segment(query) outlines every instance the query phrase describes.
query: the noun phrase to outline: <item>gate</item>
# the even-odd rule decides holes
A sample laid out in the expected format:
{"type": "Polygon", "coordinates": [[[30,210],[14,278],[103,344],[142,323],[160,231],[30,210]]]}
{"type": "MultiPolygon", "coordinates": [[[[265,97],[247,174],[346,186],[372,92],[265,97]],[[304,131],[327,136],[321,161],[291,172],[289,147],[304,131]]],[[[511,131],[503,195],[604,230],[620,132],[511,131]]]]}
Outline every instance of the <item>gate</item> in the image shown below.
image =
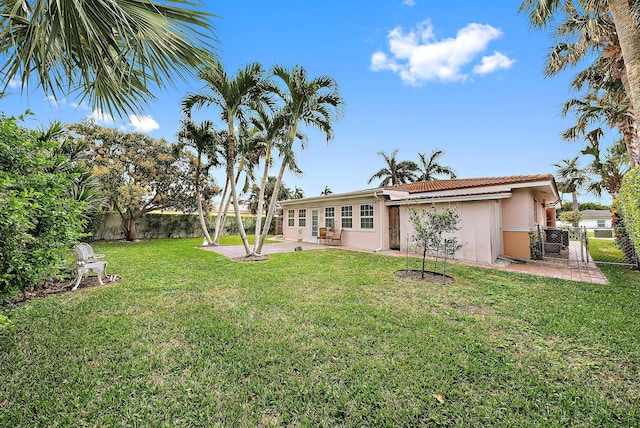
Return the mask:
{"type": "Polygon", "coordinates": [[[611,264],[628,266],[636,269],[640,268],[638,256],[625,228],[620,226],[612,228],[597,228],[587,231],[585,228],[586,247],[593,261],[597,264],[611,264]]]}
{"type": "Polygon", "coordinates": [[[552,228],[538,226],[537,233],[534,233],[535,240],[531,246],[533,259],[578,261],[585,263],[594,262],[598,264],[611,264],[628,266],[636,269],[640,267],[638,258],[634,248],[624,228],[604,228],[588,229],[584,227],[552,228]]]}

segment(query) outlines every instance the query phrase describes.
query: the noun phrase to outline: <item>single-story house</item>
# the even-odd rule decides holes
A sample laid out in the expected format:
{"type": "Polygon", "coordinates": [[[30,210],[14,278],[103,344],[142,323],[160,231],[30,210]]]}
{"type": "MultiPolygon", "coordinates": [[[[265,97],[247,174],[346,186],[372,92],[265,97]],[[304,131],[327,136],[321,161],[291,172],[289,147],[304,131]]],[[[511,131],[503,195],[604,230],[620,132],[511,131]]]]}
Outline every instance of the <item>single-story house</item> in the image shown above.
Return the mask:
{"type": "MultiPolygon", "coordinates": [[[[592,230],[602,228],[612,228],[612,216],[611,211],[607,210],[580,210],[581,218],[579,222],[579,227],[584,227],[588,230],[592,230]]],[[[558,226],[571,226],[571,223],[563,222],[559,220],[557,222],[558,226]]]]}
{"type": "Polygon", "coordinates": [[[406,251],[408,246],[413,246],[411,239],[413,228],[409,220],[409,213],[411,208],[424,209],[435,207],[456,207],[460,214],[460,230],[453,234],[464,247],[455,255],[457,259],[489,264],[494,263],[499,255],[507,255],[526,259],[530,258],[530,241],[529,232],[536,230],[538,226],[555,226],[555,205],[561,200],[553,175],[532,175],[441,180],[429,181],[290,200],[280,202],[283,212],[283,238],[288,241],[317,242],[320,227],[342,229],[342,246],[371,251],[390,250],[406,251]]]}

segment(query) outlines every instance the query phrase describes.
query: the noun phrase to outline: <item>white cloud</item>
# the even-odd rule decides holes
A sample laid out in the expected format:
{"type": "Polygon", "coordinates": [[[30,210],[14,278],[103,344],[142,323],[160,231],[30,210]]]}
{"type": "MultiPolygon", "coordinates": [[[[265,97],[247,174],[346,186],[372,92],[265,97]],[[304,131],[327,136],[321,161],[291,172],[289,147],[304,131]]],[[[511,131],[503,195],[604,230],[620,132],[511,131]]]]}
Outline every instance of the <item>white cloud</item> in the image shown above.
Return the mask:
{"type": "Polygon", "coordinates": [[[53,105],[57,107],[59,107],[59,103],[57,99],[53,96],[46,96],[45,99],[48,103],[53,105]]]}
{"type": "Polygon", "coordinates": [[[402,3],[407,6],[412,7],[416,5],[416,4],[415,0],[403,0],[403,2],[402,3]]]}
{"type": "Polygon", "coordinates": [[[515,60],[511,59],[505,55],[498,52],[494,52],[494,54],[490,56],[486,56],[481,59],[481,64],[477,65],[472,69],[474,73],[483,75],[488,74],[501,69],[509,69],[515,60]]]}
{"type": "Polygon", "coordinates": [[[130,126],[133,126],[135,132],[140,132],[144,133],[159,129],[159,125],[152,117],[147,115],[139,117],[136,115],[130,115],[129,118],[130,122],[130,126]]]}
{"type": "MultiPolygon", "coordinates": [[[[502,36],[502,31],[490,25],[471,23],[458,31],[456,37],[439,40],[435,38],[434,28],[428,19],[416,25],[416,28],[406,33],[399,26],[389,32],[388,39],[390,55],[379,51],[374,53],[371,58],[371,71],[389,70],[399,75],[404,82],[416,85],[428,81],[465,81],[468,77],[468,69],[475,60],[487,47],[490,42],[502,36]]],[[[508,68],[514,61],[501,53],[495,52],[492,56],[483,58],[481,64],[476,65],[473,71],[479,74],[486,74],[499,69],[508,68]]]]}
{"type": "Polygon", "coordinates": [[[112,116],[106,113],[105,113],[98,109],[96,109],[91,113],[90,118],[94,119],[97,124],[104,125],[112,124],[114,122],[112,116]]]}
{"type": "Polygon", "coordinates": [[[22,87],[22,83],[20,79],[14,78],[12,79],[11,79],[8,85],[11,88],[20,88],[22,87]]]}

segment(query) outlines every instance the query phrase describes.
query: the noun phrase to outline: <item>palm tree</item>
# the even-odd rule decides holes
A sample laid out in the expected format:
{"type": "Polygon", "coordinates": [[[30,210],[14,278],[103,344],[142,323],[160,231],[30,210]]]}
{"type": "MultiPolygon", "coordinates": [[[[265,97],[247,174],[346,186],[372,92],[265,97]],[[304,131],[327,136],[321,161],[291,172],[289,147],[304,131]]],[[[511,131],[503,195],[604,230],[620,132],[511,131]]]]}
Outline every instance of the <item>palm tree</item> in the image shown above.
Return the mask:
{"type": "Polygon", "coordinates": [[[322,196],[327,196],[332,194],[333,193],[329,186],[325,186],[324,190],[319,194],[322,196]]]}
{"type": "MultiPolygon", "coordinates": [[[[306,69],[300,66],[290,69],[280,66],[274,66],[272,73],[275,78],[279,80],[283,87],[273,87],[275,92],[284,104],[276,116],[283,126],[283,134],[278,149],[282,160],[275,187],[275,194],[277,194],[286,168],[299,171],[295,163],[295,154],[293,147],[296,138],[300,139],[301,135],[298,129],[300,125],[316,128],[325,135],[328,143],[333,137],[333,122],[339,118],[344,102],[339,93],[337,82],[329,76],[322,76],[314,78],[309,78],[306,69]]],[[[268,232],[268,227],[274,215],[277,201],[275,197],[270,202],[265,224],[260,239],[256,242],[255,253],[260,253],[268,232]]]]}
{"type": "Polygon", "coordinates": [[[391,185],[403,184],[416,181],[416,171],[418,170],[418,166],[415,162],[409,161],[402,161],[398,162],[396,158],[399,150],[395,148],[388,156],[384,151],[380,151],[377,153],[385,159],[386,166],[375,173],[368,181],[369,184],[376,179],[382,179],[382,180],[379,186],[384,187],[391,185]]]}
{"type": "Polygon", "coordinates": [[[66,94],[77,93],[79,99],[88,100],[92,107],[109,113],[126,114],[132,110],[140,111],[146,100],[152,99],[155,88],[163,88],[177,76],[182,78],[195,74],[195,70],[210,59],[215,43],[215,37],[208,19],[215,15],[202,12],[199,2],[189,3],[179,0],[167,0],[162,4],[144,0],[75,1],[71,0],[8,0],[0,2],[0,54],[7,60],[0,68],[4,83],[3,92],[14,77],[22,80],[22,90],[30,88],[30,79],[36,78],[46,94],[57,97],[59,91],[66,94]]]}
{"type": "MultiPolygon", "coordinates": [[[[208,176],[210,167],[221,165],[217,156],[220,151],[219,140],[219,135],[215,130],[213,122],[206,120],[197,125],[189,118],[182,121],[182,127],[178,134],[178,138],[183,144],[191,147],[196,150],[195,180],[195,194],[198,214],[200,223],[204,236],[207,245],[212,245],[212,241],[207,228],[204,216],[202,201],[201,180],[201,176],[208,176]],[[207,158],[208,162],[203,164],[203,157],[207,158]]],[[[190,112],[186,112],[188,117],[190,117],[190,112]]]]}
{"type": "Polygon", "coordinates": [[[591,56],[593,51],[597,49],[602,52],[589,67],[577,74],[570,86],[579,92],[587,85],[587,93],[580,99],[569,100],[564,106],[563,117],[570,111],[575,111],[578,120],[576,125],[563,133],[563,139],[574,140],[581,135],[585,135],[588,141],[599,139],[603,132],[598,128],[587,130],[586,126],[598,121],[605,122],[611,128],[616,127],[623,135],[627,150],[629,162],[632,167],[640,161],[640,154],[638,136],[632,111],[629,107],[629,97],[630,89],[625,66],[614,24],[609,16],[595,15],[597,16],[581,15],[576,10],[567,12],[569,18],[557,27],[556,38],[563,38],[552,49],[547,60],[546,75],[552,76],[586,57],[591,56]]]}
{"type": "Polygon", "coordinates": [[[420,161],[418,168],[419,174],[416,181],[430,181],[439,179],[435,175],[446,175],[453,179],[457,177],[453,169],[447,166],[443,166],[438,163],[438,159],[444,155],[444,151],[436,149],[431,154],[428,159],[428,161],[424,153],[418,153],[420,161]]]}
{"type": "Polygon", "coordinates": [[[618,141],[607,149],[603,159],[601,155],[598,141],[594,141],[586,148],[581,153],[585,155],[590,155],[594,158],[587,168],[589,172],[597,178],[589,182],[587,190],[599,197],[600,197],[604,188],[614,199],[617,199],[624,175],[629,171],[629,164],[626,149],[624,141],[618,141]]]}
{"type": "Polygon", "coordinates": [[[565,159],[560,162],[562,163],[552,164],[557,168],[558,186],[559,190],[563,193],[572,193],[572,211],[579,212],[579,205],[577,197],[578,191],[588,183],[589,179],[586,169],[580,169],[578,165],[578,155],[572,159],[565,159]]]}
{"type": "MultiPolygon", "coordinates": [[[[568,15],[570,21],[576,21],[575,16],[602,18],[610,15],[616,31],[608,31],[617,37],[616,47],[614,51],[605,51],[605,55],[616,60],[619,64],[619,59],[624,60],[624,67],[618,70],[630,103],[632,110],[636,112],[640,111],[640,18],[640,2],[625,0],[524,0],[519,10],[529,12],[530,23],[534,26],[544,28],[561,14],[568,15]]],[[[573,55],[569,56],[570,62],[574,66],[585,54],[591,54],[594,48],[601,48],[603,44],[610,44],[613,40],[600,37],[593,33],[584,33],[590,36],[582,38],[583,48],[573,49],[573,55]]],[[[596,29],[595,20],[589,20],[588,26],[596,29]]],[[[629,153],[630,162],[635,162],[633,153],[629,153]]],[[[634,152],[639,152],[637,145],[634,152]]]]}
{"type": "MultiPolygon", "coordinates": [[[[258,203],[261,192],[264,199],[264,204],[269,205],[274,195],[275,184],[277,178],[274,176],[269,176],[266,182],[264,189],[257,185],[252,186],[248,206],[250,210],[260,219],[264,213],[265,215],[264,206],[262,211],[259,210],[258,203]]],[[[288,199],[292,196],[290,191],[282,182],[276,200],[283,200],[288,199]]],[[[266,224],[265,227],[269,227],[266,224]]]]}
{"type": "Polygon", "coordinates": [[[189,94],[183,99],[183,108],[199,107],[214,105],[219,108],[222,120],[227,123],[227,134],[226,173],[239,232],[247,255],[251,253],[240,213],[235,175],[235,165],[237,160],[236,145],[236,121],[242,125],[249,122],[249,118],[255,111],[270,103],[265,92],[265,76],[262,66],[257,63],[250,64],[240,70],[233,76],[228,75],[220,63],[213,68],[206,68],[199,73],[199,77],[206,82],[207,87],[199,93],[189,94]]]}

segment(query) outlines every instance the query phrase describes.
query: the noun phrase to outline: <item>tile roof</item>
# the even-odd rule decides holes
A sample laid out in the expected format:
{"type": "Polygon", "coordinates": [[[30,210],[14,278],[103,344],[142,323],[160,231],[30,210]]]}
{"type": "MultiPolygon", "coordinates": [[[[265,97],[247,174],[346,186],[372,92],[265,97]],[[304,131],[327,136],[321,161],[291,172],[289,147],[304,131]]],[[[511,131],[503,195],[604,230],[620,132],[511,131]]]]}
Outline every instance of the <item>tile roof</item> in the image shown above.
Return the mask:
{"type": "Polygon", "coordinates": [[[538,174],[536,175],[510,176],[496,177],[473,178],[426,181],[385,187],[384,189],[405,191],[409,193],[436,192],[440,191],[481,187],[486,186],[504,185],[540,181],[555,180],[552,174],[538,174]]]}

